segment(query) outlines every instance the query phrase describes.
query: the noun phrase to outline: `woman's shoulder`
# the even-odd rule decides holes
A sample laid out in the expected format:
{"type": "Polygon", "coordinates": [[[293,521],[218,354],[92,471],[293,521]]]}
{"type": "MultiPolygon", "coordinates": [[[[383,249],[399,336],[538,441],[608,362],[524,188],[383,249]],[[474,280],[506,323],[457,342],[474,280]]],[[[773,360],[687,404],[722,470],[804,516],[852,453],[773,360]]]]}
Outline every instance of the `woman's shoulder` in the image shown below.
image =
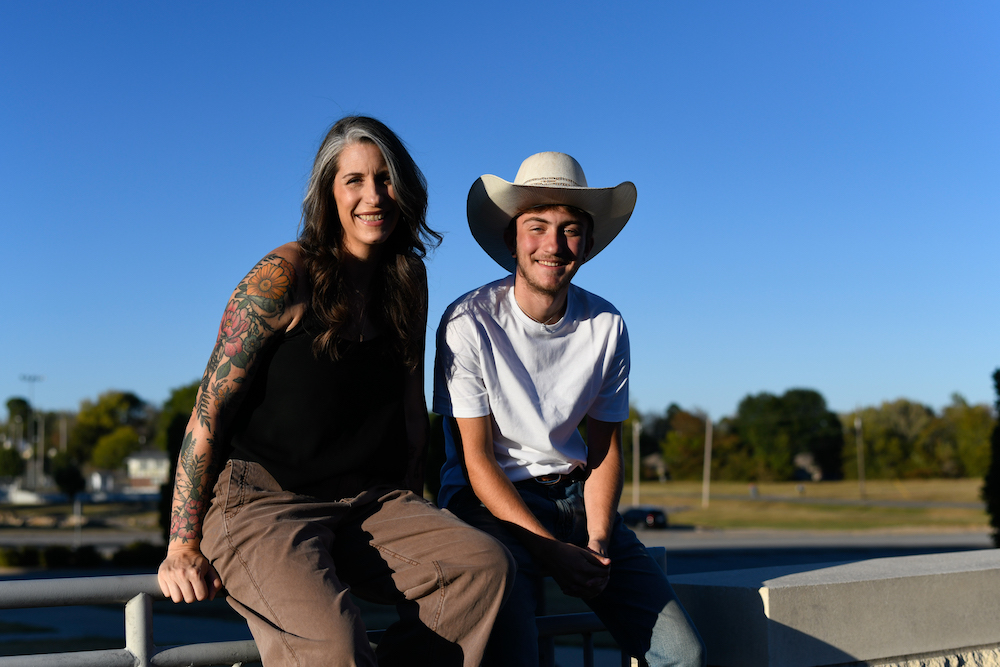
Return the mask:
{"type": "Polygon", "coordinates": [[[296,241],[278,247],[267,254],[257,263],[237,289],[238,292],[243,291],[250,300],[272,317],[278,317],[280,325],[289,325],[293,327],[302,319],[308,299],[308,280],[304,254],[296,241]]]}
{"type": "Polygon", "coordinates": [[[304,275],[305,271],[305,255],[298,241],[292,241],[276,248],[266,255],[262,261],[282,261],[290,265],[297,275],[304,275]]]}
{"type": "Polygon", "coordinates": [[[297,242],[291,242],[278,247],[266,254],[255,266],[247,277],[259,274],[276,277],[280,275],[280,282],[295,292],[308,283],[307,274],[308,276],[304,253],[297,242]]]}

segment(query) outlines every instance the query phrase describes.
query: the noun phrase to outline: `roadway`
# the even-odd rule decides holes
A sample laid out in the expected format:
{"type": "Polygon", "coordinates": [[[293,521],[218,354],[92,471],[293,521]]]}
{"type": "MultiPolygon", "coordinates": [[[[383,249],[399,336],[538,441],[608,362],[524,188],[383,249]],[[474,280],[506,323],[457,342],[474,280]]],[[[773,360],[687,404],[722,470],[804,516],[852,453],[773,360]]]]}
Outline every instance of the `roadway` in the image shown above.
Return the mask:
{"type": "Polygon", "coordinates": [[[686,527],[677,527],[664,530],[645,530],[637,533],[646,546],[661,546],[667,549],[668,574],[680,574],[761,567],[859,561],[877,558],[973,550],[994,547],[988,530],[916,531],[912,530],[859,531],[745,530],[705,530],[686,527]]]}

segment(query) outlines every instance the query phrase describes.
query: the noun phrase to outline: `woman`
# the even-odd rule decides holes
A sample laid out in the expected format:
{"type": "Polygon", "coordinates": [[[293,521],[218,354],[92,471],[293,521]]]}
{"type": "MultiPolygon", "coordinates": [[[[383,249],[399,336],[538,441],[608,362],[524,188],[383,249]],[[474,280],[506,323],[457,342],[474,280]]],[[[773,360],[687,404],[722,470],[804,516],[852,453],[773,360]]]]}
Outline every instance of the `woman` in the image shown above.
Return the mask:
{"type": "Polygon", "coordinates": [[[414,651],[431,664],[478,664],[512,572],[509,554],[496,542],[420,498],[427,417],[423,394],[422,362],[427,305],[423,239],[441,240],[425,223],[427,196],[423,176],[398,138],[383,123],[366,117],[347,117],[334,124],[318,152],[303,205],[303,227],[298,241],[281,246],[259,262],[237,287],[228,303],[187,430],[178,462],[167,555],[159,570],[160,589],[176,602],[209,599],[225,584],[231,605],[247,619],[265,665],[376,665],[358,610],[345,591],[398,608],[401,620],[388,629],[377,650],[379,664],[413,664],[414,651]]]}

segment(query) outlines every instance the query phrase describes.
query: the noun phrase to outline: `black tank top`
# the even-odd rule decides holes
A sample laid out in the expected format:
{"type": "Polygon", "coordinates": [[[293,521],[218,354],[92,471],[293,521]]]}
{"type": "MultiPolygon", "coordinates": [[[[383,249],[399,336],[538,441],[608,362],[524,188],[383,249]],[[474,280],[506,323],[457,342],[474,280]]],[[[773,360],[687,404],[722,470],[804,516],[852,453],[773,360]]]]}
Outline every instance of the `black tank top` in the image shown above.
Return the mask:
{"type": "Polygon", "coordinates": [[[347,498],[378,484],[400,484],[405,473],[407,452],[403,400],[406,369],[386,334],[361,342],[338,340],[338,358],[335,362],[327,354],[313,355],[312,342],[321,329],[310,315],[296,328],[272,342],[261,353],[259,365],[232,424],[230,458],[260,463],[286,491],[327,499],[347,498]]]}

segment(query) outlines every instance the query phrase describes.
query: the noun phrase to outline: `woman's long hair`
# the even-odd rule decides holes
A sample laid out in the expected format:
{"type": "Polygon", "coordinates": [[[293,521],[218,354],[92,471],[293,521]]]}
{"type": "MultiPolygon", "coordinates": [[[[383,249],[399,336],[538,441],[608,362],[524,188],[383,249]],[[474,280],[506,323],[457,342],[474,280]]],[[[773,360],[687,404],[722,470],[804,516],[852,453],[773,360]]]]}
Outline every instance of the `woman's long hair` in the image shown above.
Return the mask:
{"type": "Polygon", "coordinates": [[[371,143],[379,149],[387,165],[399,213],[399,219],[394,230],[380,249],[379,264],[372,277],[369,298],[371,313],[396,341],[396,348],[408,368],[416,368],[422,358],[427,302],[423,258],[426,253],[426,244],[437,245],[442,237],[426,225],[427,191],[425,178],[400,140],[386,125],[370,117],[352,116],[340,120],[330,129],[317,154],[303,205],[302,227],[299,238],[312,288],[311,307],[325,331],[316,338],[313,352],[327,354],[335,358],[338,334],[356,314],[351,311],[350,289],[342,270],[343,246],[343,231],[333,193],[334,180],[339,168],[339,158],[345,147],[357,143],[371,143]]]}

